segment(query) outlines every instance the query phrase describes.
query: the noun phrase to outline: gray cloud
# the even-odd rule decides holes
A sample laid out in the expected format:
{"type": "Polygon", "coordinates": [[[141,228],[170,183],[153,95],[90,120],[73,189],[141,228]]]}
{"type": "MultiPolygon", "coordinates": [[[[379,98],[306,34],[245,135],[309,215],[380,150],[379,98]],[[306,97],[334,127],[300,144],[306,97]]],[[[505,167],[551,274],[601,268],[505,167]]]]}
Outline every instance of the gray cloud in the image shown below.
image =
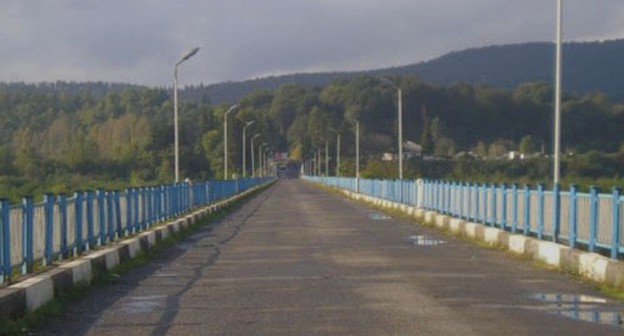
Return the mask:
{"type": "MultiPolygon", "coordinates": [[[[265,75],[306,71],[359,70],[412,63],[429,59],[453,50],[495,44],[553,40],[555,0],[393,0],[389,1],[375,0],[198,0],[176,1],[154,0],[47,0],[31,1],[10,0],[0,14],[0,81],[87,80],[119,81],[155,85],[170,85],[173,65],[184,52],[195,46],[202,46],[202,51],[182,66],[181,81],[186,84],[210,83],[228,80],[238,80],[265,75]]],[[[624,37],[624,3],[620,0],[565,0],[565,40],[588,40],[624,37]]]]}

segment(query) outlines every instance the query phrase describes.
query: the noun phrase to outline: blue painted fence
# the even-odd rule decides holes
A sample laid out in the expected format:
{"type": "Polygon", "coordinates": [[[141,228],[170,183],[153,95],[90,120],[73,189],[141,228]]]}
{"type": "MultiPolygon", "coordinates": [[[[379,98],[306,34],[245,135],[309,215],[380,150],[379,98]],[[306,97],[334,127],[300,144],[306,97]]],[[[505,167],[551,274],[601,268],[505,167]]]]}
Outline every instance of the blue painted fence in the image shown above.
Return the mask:
{"type": "Polygon", "coordinates": [[[272,177],[221,181],[212,181],[196,183],[181,183],[141,188],[130,188],[123,191],[77,191],[72,196],[45,194],[41,203],[35,204],[32,198],[24,198],[22,204],[10,205],[7,200],[0,200],[0,282],[9,281],[13,276],[31,273],[36,265],[46,266],[55,261],[74,257],[87,251],[148,229],[155,224],[191,211],[192,209],[207,205],[245,191],[253,187],[270,181],[272,177]]]}
{"type": "Polygon", "coordinates": [[[529,186],[486,184],[425,180],[380,180],[328,177],[315,177],[305,176],[307,180],[380,198],[437,212],[508,231],[568,245],[573,248],[579,248],[608,255],[615,259],[624,257],[624,215],[624,199],[619,188],[614,188],[610,194],[601,193],[593,186],[588,193],[579,192],[577,187],[573,185],[569,190],[562,190],[557,186],[549,191],[541,184],[533,188],[529,186]]]}

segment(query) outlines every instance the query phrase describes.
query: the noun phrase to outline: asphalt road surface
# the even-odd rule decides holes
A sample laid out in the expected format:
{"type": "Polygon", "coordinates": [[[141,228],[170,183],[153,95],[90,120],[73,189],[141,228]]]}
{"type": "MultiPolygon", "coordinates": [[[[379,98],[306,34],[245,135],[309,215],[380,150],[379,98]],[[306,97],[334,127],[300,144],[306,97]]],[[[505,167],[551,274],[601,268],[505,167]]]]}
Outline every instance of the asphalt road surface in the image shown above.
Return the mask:
{"type": "Polygon", "coordinates": [[[554,271],[535,268],[530,261],[517,259],[499,251],[489,250],[443,235],[405,219],[389,215],[311,186],[300,180],[283,180],[257,196],[219,223],[203,229],[174,247],[157,261],[124,274],[114,285],[96,289],[87,297],[70,307],[67,312],[33,334],[66,335],[435,335],[613,335],[624,333],[624,329],[617,323],[624,306],[597,293],[593,286],[554,271]]]}

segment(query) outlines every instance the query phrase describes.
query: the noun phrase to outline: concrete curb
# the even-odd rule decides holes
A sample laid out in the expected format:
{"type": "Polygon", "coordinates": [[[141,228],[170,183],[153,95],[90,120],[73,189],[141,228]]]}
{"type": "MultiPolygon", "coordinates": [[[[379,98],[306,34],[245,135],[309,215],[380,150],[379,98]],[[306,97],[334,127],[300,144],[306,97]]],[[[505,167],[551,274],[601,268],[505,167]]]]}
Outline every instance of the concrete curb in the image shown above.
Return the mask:
{"type": "Polygon", "coordinates": [[[205,207],[183,217],[174,219],[154,227],[135,236],[106,247],[92,251],[74,260],[66,262],[56,267],[26,279],[7,287],[0,289],[0,318],[18,319],[24,316],[28,312],[33,311],[50,301],[55,297],[77,286],[90,284],[99,275],[108,272],[122,263],[135,257],[141,253],[147,253],[163,241],[172,233],[184,230],[203,218],[266,186],[266,184],[251,189],[225,200],[205,207]]]}
{"type": "Polygon", "coordinates": [[[412,206],[407,206],[373,197],[360,194],[345,190],[340,190],[344,195],[357,201],[362,201],[385,208],[402,211],[425,225],[436,227],[443,230],[447,230],[453,234],[484,242],[491,246],[502,248],[511,252],[582,276],[591,280],[617,288],[624,289],[624,263],[598,254],[569,248],[570,247],[506,231],[478,223],[474,223],[435,212],[417,208],[412,206]]]}

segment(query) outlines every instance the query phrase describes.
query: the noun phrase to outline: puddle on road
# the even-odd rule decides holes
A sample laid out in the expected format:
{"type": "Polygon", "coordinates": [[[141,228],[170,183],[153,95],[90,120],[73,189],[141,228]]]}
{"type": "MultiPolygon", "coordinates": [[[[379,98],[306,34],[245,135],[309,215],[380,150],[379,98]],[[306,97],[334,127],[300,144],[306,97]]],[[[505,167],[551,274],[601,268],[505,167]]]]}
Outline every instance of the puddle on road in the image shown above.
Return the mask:
{"type": "Polygon", "coordinates": [[[540,293],[532,296],[532,298],[545,302],[549,303],[560,304],[605,304],[608,302],[606,299],[602,298],[584,295],[562,294],[548,294],[540,293]]]}
{"type": "Polygon", "coordinates": [[[404,240],[416,246],[435,246],[440,245],[445,243],[444,241],[433,237],[422,235],[412,235],[414,236],[409,236],[404,238],[404,240]]]}
{"type": "Polygon", "coordinates": [[[379,221],[390,220],[391,218],[391,216],[382,213],[378,213],[372,212],[374,213],[368,213],[367,215],[370,219],[379,221]]]}
{"type": "Polygon", "coordinates": [[[122,304],[121,311],[125,314],[136,314],[149,313],[153,312],[158,308],[162,306],[161,301],[167,296],[163,295],[155,295],[153,296],[144,296],[130,297],[126,298],[122,304]]]}
{"type": "Polygon", "coordinates": [[[534,294],[532,298],[549,304],[543,310],[549,313],[558,315],[577,320],[594,323],[612,325],[620,328],[624,328],[624,307],[618,304],[616,308],[607,299],[585,295],[563,294],[534,294]]]}

